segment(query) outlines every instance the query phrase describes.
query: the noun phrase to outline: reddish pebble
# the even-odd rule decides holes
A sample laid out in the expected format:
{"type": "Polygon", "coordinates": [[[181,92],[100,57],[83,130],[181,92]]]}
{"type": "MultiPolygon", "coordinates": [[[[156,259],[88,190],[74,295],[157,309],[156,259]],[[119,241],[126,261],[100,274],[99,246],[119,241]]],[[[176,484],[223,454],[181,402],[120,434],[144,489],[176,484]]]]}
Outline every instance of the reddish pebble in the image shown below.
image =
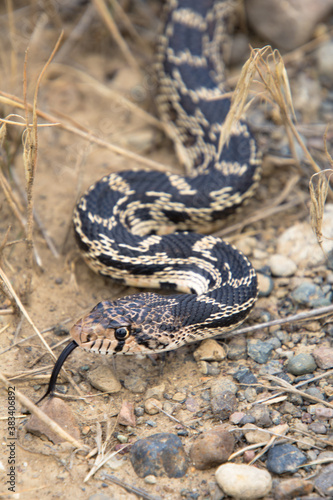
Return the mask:
{"type": "Polygon", "coordinates": [[[136,425],[136,419],[134,413],[134,405],[128,401],[124,400],[122,404],[122,406],[118,416],[118,423],[125,426],[130,426],[135,427],[136,425]]]}
{"type": "Polygon", "coordinates": [[[193,444],[190,450],[190,457],[196,469],[203,470],[226,462],[233,451],[234,447],[234,438],[232,434],[226,431],[225,426],[220,425],[200,435],[193,444]]]}
{"type": "Polygon", "coordinates": [[[230,423],[234,425],[238,425],[241,421],[245,415],[245,413],[243,412],[234,412],[234,413],[230,415],[229,419],[230,423]]]}
{"type": "Polygon", "coordinates": [[[275,493],[274,498],[277,500],[291,500],[305,495],[309,495],[313,490],[313,484],[307,480],[299,478],[294,478],[290,479],[284,480],[277,484],[274,493],[275,493]]]}
{"type": "Polygon", "coordinates": [[[243,456],[244,462],[248,464],[249,463],[255,458],[255,452],[252,450],[248,450],[244,452],[243,456]]]}
{"type": "Polygon", "coordinates": [[[316,418],[320,419],[325,420],[333,418],[333,409],[325,407],[317,407],[315,410],[315,414],[316,418]]]}
{"type": "Polygon", "coordinates": [[[333,368],[333,348],[324,347],[320,347],[320,348],[315,349],[312,353],[317,365],[322,369],[326,370],[327,369],[333,368]]]}

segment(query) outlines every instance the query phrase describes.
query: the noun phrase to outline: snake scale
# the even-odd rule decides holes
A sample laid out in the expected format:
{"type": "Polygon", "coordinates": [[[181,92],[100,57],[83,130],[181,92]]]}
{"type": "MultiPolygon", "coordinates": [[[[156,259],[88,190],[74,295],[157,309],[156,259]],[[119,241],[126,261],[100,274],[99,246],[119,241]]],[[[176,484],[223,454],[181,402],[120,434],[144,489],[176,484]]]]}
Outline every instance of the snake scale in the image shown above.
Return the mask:
{"type": "Polygon", "coordinates": [[[79,320],[71,329],[72,340],[61,354],[54,368],[46,395],[54,391],[57,376],[64,361],[71,351],[79,346],[88,351],[104,354],[127,354],[164,352],[194,341],[199,341],[234,328],[244,320],[255,303],[257,295],[256,273],[247,258],[228,243],[207,234],[218,220],[252,196],[260,178],[260,163],[255,141],[246,123],[241,121],[234,125],[230,139],[219,154],[218,146],[221,128],[230,107],[230,98],[225,95],[223,53],[227,35],[227,23],[230,12],[230,0],[168,0],[166,8],[166,22],[157,47],[156,68],[158,82],[157,107],[166,129],[187,169],[187,176],[137,169],[110,174],[91,186],[78,202],[73,217],[75,235],[85,260],[92,269],[115,280],[132,286],[168,289],[172,294],[141,293],[116,300],[101,302],[86,316],[79,320]]]}

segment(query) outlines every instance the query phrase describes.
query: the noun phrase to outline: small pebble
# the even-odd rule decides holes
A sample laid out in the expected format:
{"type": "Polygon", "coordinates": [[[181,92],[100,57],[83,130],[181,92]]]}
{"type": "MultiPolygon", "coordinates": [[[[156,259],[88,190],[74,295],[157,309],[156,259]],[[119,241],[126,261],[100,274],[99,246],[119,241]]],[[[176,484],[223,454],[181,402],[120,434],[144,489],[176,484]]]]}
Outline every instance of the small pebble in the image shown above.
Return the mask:
{"type": "MultiPolygon", "coordinates": [[[[55,398],[48,399],[41,404],[40,408],[47,416],[53,420],[76,440],[80,439],[80,432],[76,422],[76,420],[68,404],[64,402],[59,398],[53,397],[55,398]]],[[[25,426],[25,430],[38,436],[44,435],[55,444],[61,443],[67,440],[57,434],[47,425],[42,422],[39,418],[34,415],[32,415],[25,426]]]]}
{"type": "Polygon", "coordinates": [[[331,302],[330,298],[326,296],[319,286],[315,285],[314,283],[304,282],[291,292],[291,297],[295,302],[303,305],[307,305],[311,307],[317,307],[330,306],[331,302]]]}
{"type": "Polygon", "coordinates": [[[190,449],[190,458],[195,468],[199,470],[204,470],[226,462],[233,451],[235,442],[234,437],[232,434],[226,431],[224,426],[217,426],[212,429],[203,433],[195,440],[190,449]]]}
{"type": "Polygon", "coordinates": [[[333,368],[333,348],[324,347],[320,347],[311,352],[319,368],[326,370],[332,368],[333,368]]]}
{"type": "Polygon", "coordinates": [[[232,413],[236,410],[238,401],[235,395],[230,391],[223,391],[211,399],[211,408],[214,415],[222,420],[228,419],[232,413]]]}
{"type": "Polygon", "coordinates": [[[241,464],[228,463],[220,466],[215,473],[216,481],[225,494],[237,499],[248,500],[262,498],[270,493],[272,486],[272,478],[268,471],[252,466],[241,464]]]}
{"type": "Polygon", "coordinates": [[[253,417],[255,418],[256,424],[260,427],[269,427],[272,425],[272,421],[270,415],[269,409],[265,405],[259,406],[259,405],[253,407],[250,412],[253,417]]]}
{"type": "Polygon", "coordinates": [[[245,414],[244,412],[234,412],[234,413],[230,415],[229,420],[232,425],[238,425],[241,421],[244,418],[245,414]]]}
{"type": "Polygon", "coordinates": [[[273,290],[274,286],[274,282],[272,278],[269,276],[259,272],[257,274],[258,281],[259,297],[266,297],[270,295],[273,290]]]}
{"type": "Polygon", "coordinates": [[[325,398],[321,390],[317,387],[310,387],[306,389],[305,388],[304,392],[309,395],[313,396],[319,399],[324,400],[325,398]]]}
{"type": "Polygon", "coordinates": [[[327,420],[333,418],[333,409],[326,407],[316,407],[315,410],[315,417],[322,420],[327,420]]]}
{"type": "Polygon", "coordinates": [[[157,479],[156,476],[153,475],[149,475],[145,477],[144,480],[147,484],[155,484],[157,483],[157,479]]]}
{"type": "Polygon", "coordinates": [[[231,340],[228,345],[227,356],[228,359],[233,360],[246,359],[247,357],[247,345],[245,339],[236,338],[231,340]]]}
{"type": "Polygon", "coordinates": [[[309,425],[308,429],[316,434],[325,434],[327,433],[327,429],[325,425],[323,423],[319,422],[314,422],[309,425]]]}
{"type": "Polygon", "coordinates": [[[212,339],[207,339],[202,341],[198,349],[194,350],[193,356],[196,361],[221,361],[225,359],[226,353],[222,345],[219,344],[216,340],[212,339]]]}
{"type": "Polygon", "coordinates": [[[133,467],[137,475],[142,478],[151,475],[158,476],[166,475],[170,478],[179,478],[185,476],[187,469],[187,458],[180,438],[174,434],[164,433],[159,433],[137,441],[132,446],[130,452],[130,459],[133,467]]]}
{"type": "Polygon", "coordinates": [[[223,376],[224,377],[219,377],[215,380],[213,380],[210,387],[211,397],[214,397],[225,391],[229,391],[235,394],[237,393],[238,389],[237,385],[234,383],[231,377],[223,376]]]}
{"type": "Polygon", "coordinates": [[[147,382],[140,376],[134,373],[125,376],[124,383],[125,388],[135,393],[142,393],[146,391],[147,386],[147,382]]]}
{"type": "Polygon", "coordinates": [[[277,277],[288,277],[293,276],[297,269],[297,266],[293,260],[283,255],[278,254],[274,254],[269,258],[268,265],[273,275],[277,277]]]}
{"type": "Polygon", "coordinates": [[[288,472],[290,473],[297,472],[299,466],[303,464],[307,461],[306,455],[302,452],[295,446],[288,443],[284,444],[276,445],[269,449],[268,453],[268,457],[266,463],[267,469],[271,472],[277,474],[282,474],[288,472]]]}
{"type": "Polygon", "coordinates": [[[320,492],[330,498],[332,498],[333,492],[333,463],[330,464],[322,467],[321,471],[318,476],[314,479],[314,483],[316,488],[320,492]]]}
{"type": "Polygon", "coordinates": [[[245,436],[246,440],[249,444],[263,443],[269,441],[271,437],[270,434],[259,429],[255,425],[251,424],[247,424],[242,427],[242,430],[245,436]]]}
{"type": "Polygon", "coordinates": [[[248,355],[256,362],[262,364],[267,363],[268,360],[273,350],[273,345],[269,342],[262,341],[259,339],[250,339],[248,342],[247,349],[248,355]]]}
{"type": "Polygon", "coordinates": [[[121,408],[118,417],[118,423],[125,426],[130,426],[135,427],[136,425],[136,419],[134,413],[134,404],[126,400],[123,400],[121,408]]]}
{"type": "Polygon", "coordinates": [[[255,384],[258,382],[256,376],[247,368],[243,367],[239,367],[238,371],[233,374],[233,376],[239,383],[248,385],[251,384],[255,384]]]}
{"type": "Polygon", "coordinates": [[[181,392],[176,392],[173,396],[172,398],[173,400],[181,403],[185,402],[186,398],[186,394],[185,394],[181,392]]]}
{"type": "Polygon", "coordinates": [[[163,405],[162,405],[161,401],[158,400],[154,398],[148,398],[144,403],[144,408],[146,413],[152,415],[159,413],[159,408],[162,408],[163,405]]]}
{"type": "Polygon", "coordinates": [[[145,399],[155,398],[160,400],[163,399],[163,396],[165,392],[165,385],[163,382],[162,384],[148,388],[145,395],[145,399]]]}
{"type": "Polygon", "coordinates": [[[298,497],[302,497],[309,494],[313,491],[313,485],[310,481],[300,478],[290,478],[279,482],[274,489],[274,500],[292,500],[298,497]]]}
{"type": "Polygon", "coordinates": [[[313,357],[312,354],[302,353],[297,355],[290,359],[287,366],[287,371],[295,375],[301,375],[311,373],[316,370],[317,366],[313,357]]]}
{"type": "Polygon", "coordinates": [[[116,393],[120,391],[122,387],[118,379],[111,368],[107,365],[101,364],[96,369],[89,371],[87,377],[91,385],[100,391],[105,392],[112,393],[116,393]]]}

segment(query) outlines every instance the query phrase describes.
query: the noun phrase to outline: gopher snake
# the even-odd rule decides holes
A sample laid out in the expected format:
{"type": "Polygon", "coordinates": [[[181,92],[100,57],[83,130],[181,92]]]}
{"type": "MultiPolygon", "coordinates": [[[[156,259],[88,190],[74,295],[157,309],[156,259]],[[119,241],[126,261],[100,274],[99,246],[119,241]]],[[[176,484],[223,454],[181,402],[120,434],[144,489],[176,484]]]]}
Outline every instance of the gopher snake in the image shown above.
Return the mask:
{"type": "Polygon", "coordinates": [[[126,354],[162,352],[233,329],[243,321],[255,303],[257,292],[257,281],[255,272],[246,258],[232,246],[215,237],[198,233],[208,233],[216,221],[250,197],[259,181],[260,169],[255,142],[245,122],[235,124],[228,144],[223,147],[222,154],[217,154],[220,131],[231,104],[223,89],[224,71],[221,54],[226,37],[226,26],[231,2],[227,0],[169,0],[165,26],[157,51],[157,75],[159,84],[157,106],[165,127],[188,171],[187,176],[136,169],[108,175],[89,188],[79,201],[75,209],[73,219],[76,238],[87,264],[96,271],[128,285],[168,289],[184,293],[165,296],[153,293],[145,293],[99,303],[90,313],[75,324],[71,331],[73,339],[60,356],[53,372],[47,394],[53,391],[58,372],[69,353],[79,345],[83,349],[104,354],[126,354]]]}

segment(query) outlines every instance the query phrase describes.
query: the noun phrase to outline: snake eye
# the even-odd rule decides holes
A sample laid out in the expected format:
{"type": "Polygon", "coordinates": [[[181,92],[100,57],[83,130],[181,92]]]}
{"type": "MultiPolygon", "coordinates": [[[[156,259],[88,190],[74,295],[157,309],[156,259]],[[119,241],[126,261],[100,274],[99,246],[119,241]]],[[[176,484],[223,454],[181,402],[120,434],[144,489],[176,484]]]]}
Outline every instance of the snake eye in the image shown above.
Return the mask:
{"type": "Polygon", "coordinates": [[[122,327],[115,329],[115,338],[120,341],[125,340],[130,334],[129,328],[127,327],[122,327]]]}

